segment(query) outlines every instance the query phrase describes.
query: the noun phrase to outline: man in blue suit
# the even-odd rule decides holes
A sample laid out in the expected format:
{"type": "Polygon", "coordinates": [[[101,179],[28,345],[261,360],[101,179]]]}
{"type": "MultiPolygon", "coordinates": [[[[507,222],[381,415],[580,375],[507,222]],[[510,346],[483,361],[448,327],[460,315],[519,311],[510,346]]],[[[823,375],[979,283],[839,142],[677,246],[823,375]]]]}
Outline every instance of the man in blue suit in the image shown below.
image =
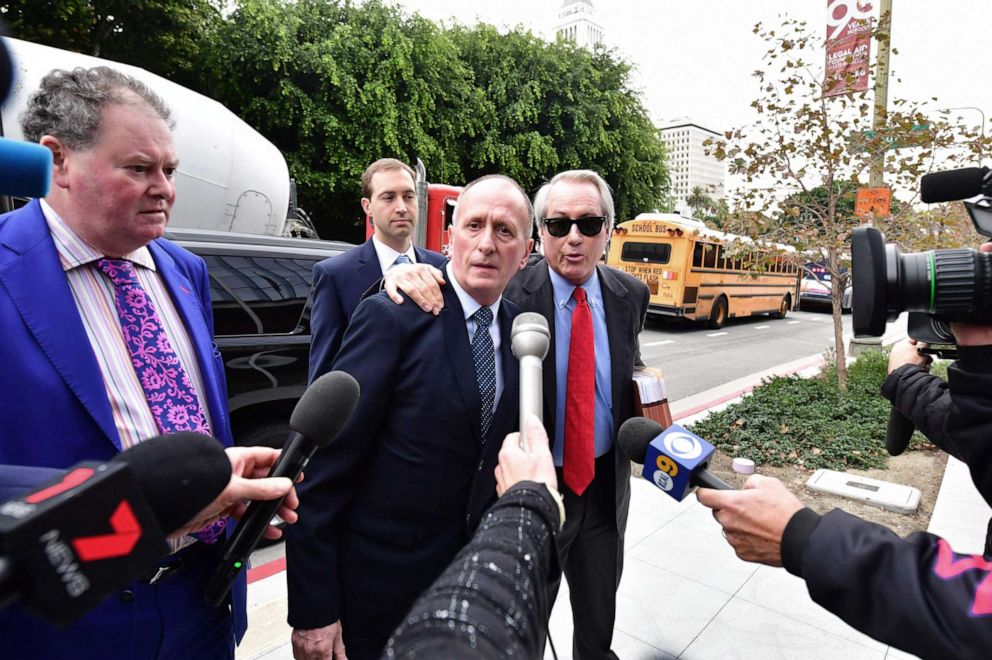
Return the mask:
{"type": "Polygon", "coordinates": [[[330,371],[351,317],[365,291],[396,263],[426,263],[439,268],[445,261],[443,255],[413,246],[412,235],[418,220],[418,203],[413,169],[396,159],[385,158],[373,162],[361,176],[362,208],[373,224],[374,234],[369,240],[341,255],[321,261],[315,265],[313,275],[313,305],[311,313],[312,341],[310,355],[310,382],[330,371]]]}
{"type": "Polygon", "coordinates": [[[488,504],[495,498],[495,467],[501,440],[517,426],[517,366],[510,349],[511,323],[519,309],[501,297],[508,280],[525,265],[531,245],[532,213],[528,197],[511,178],[489,175],[466,186],[457,205],[451,233],[451,259],[446,265],[445,308],[437,317],[412,304],[395,306],[382,292],[363,301],[355,313],[333,366],[357,378],[362,394],[352,419],[331,446],[313,456],[300,492],[300,522],[287,532],[289,613],[295,658],[342,658],[379,658],[388,638],[421,591],[438,576],[468,539],[488,504]]]}
{"type": "MultiPolygon", "coordinates": [[[[0,400],[0,463],[62,469],[84,460],[104,460],[154,435],[191,429],[217,437],[226,446],[232,445],[222,362],[214,344],[208,280],[204,261],[162,238],[175,198],[174,174],[178,164],[172,141],[170,112],[161,99],[140,82],[106,67],[50,72],[20,118],[25,136],[53,151],[53,186],[48,196],[0,218],[0,400]]],[[[225,606],[213,609],[204,603],[202,585],[216,567],[218,527],[200,533],[201,542],[186,537],[154,573],[120,591],[68,629],[55,629],[16,607],[0,612],[0,656],[22,658],[233,658],[234,643],[246,629],[244,577],[225,606]]]]}

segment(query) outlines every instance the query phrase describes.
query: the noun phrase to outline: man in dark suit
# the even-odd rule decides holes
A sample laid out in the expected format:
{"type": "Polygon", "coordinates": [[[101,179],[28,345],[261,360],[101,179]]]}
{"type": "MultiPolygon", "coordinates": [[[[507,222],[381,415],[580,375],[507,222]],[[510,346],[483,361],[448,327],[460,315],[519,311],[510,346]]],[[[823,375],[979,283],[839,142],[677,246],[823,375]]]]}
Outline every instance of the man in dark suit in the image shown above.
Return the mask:
{"type": "MultiPolygon", "coordinates": [[[[213,329],[206,266],[200,258],[161,238],[175,200],[174,174],[177,166],[168,107],[142,83],[105,67],[50,72],[20,118],[25,136],[53,151],[53,186],[48,196],[0,218],[0,399],[0,463],[62,469],[84,460],[104,460],[152,436],[182,430],[200,431],[232,445],[223,366],[212,340],[213,329]]],[[[23,658],[83,657],[104,658],[233,658],[234,642],[246,628],[244,578],[234,588],[231,603],[217,609],[205,605],[201,586],[217,566],[217,545],[189,539],[166,561],[167,569],[127,587],[67,630],[55,629],[14,606],[0,613],[0,656],[23,658]]],[[[218,528],[200,534],[203,541],[217,541],[218,528]]]]}
{"type": "Polygon", "coordinates": [[[451,230],[451,259],[446,265],[445,308],[437,317],[413,305],[394,306],[382,293],[364,300],[355,312],[333,367],[352,374],[361,386],[361,397],[352,419],[331,446],[313,456],[301,489],[300,522],[287,533],[287,572],[294,655],[301,659],[340,657],[376,659],[419,593],[437,577],[467,540],[495,493],[494,470],[502,437],[517,427],[517,366],[510,349],[511,322],[519,309],[501,297],[508,280],[525,265],[531,244],[532,213],[528,197],[512,179],[491,175],[467,185],[460,198],[451,230]]]}
{"type": "Polygon", "coordinates": [[[444,264],[444,257],[440,254],[413,246],[412,234],[418,220],[418,203],[413,169],[396,159],[385,158],[373,162],[361,176],[362,207],[373,225],[374,233],[369,240],[341,255],[321,261],[313,267],[313,305],[311,313],[312,336],[309,377],[311,382],[329,371],[351,317],[365,291],[395,263],[427,263],[438,268],[444,264]]]}
{"type": "MultiPolygon", "coordinates": [[[[622,572],[623,545],[630,495],[630,460],[614,445],[619,426],[633,415],[632,368],[641,363],[637,336],[643,327],[649,299],[647,285],[632,276],[599,264],[614,222],[614,205],[609,187],[597,173],[586,170],[560,172],[539,190],[534,202],[545,258],[533,261],[508,284],[504,297],[518,304],[523,311],[540,313],[547,318],[554,337],[544,364],[544,417],[565,502],[566,522],[558,540],[564,574],[569,583],[574,625],[573,658],[616,658],[610,648],[615,617],[616,592],[622,572]]],[[[406,278],[411,269],[402,269],[386,277],[386,291],[402,288],[427,309],[435,307],[434,292],[422,285],[423,277],[406,278]]],[[[557,581],[551,592],[552,603],[558,591],[557,581]]]]}

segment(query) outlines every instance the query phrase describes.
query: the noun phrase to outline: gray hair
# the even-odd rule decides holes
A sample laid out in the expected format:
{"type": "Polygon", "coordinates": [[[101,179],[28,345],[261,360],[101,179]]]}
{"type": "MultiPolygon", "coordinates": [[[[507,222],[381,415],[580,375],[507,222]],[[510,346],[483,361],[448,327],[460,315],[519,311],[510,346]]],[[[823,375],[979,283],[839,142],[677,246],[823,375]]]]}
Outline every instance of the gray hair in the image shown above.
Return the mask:
{"type": "Polygon", "coordinates": [[[71,149],[86,149],[95,141],[104,107],[111,104],[132,105],[147,104],[172,129],[174,125],[169,108],[162,99],[141,81],[108,67],[100,66],[88,69],[79,67],[70,71],[54,69],[43,78],[39,89],[30,96],[26,110],[20,116],[21,126],[26,140],[37,142],[45,135],[56,137],[71,149]]]}
{"type": "Polygon", "coordinates": [[[533,205],[539,228],[543,229],[547,211],[549,194],[552,187],[559,182],[566,181],[592,184],[597,188],[600,200],[601,212],[606,218],[607,231],[612,232],[615,218],[615,209],[612,194],[609,186],[601,176],[592,170],[567,170],[559,173],[541,187],[535,196],[533,205]]]}
{"type": "Polygon", "coordinates": [[[510,184],[514,188],[518,191],[523,201],[527,214],[526,220],[527,224],[526,239],[530,239],[533,235],[534,219],[534,210],[529,197],[517,181],[510,177],[498,174],[490,174],[479,177],[467,184],[461,191],[452,216],[452,224],[457,226],[460,203],[470,189],[482,182],[489,180],[500,180],[510,184]]]}

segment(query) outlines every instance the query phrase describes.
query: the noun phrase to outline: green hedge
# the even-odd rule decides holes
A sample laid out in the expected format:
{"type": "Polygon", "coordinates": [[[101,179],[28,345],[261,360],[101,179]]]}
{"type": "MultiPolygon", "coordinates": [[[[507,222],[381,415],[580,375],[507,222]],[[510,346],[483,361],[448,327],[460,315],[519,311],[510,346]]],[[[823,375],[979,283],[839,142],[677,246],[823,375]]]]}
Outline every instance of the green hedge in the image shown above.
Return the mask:
{"type": "MultiPolygon", "coordinates": [[[[691,426],[692,431],[711,442],[726,455],[750,458],[757,463],[775,466],[798,465],[805,468],[856,469],[885,468],[887,454],[883,445],[890,404],[878,393],[887,371],[888,353],[873,351],[862,355],[848,367],[848,390],[842,393],[837,386],[836,370],[829,359],[823,372],[816,378],[775,377],[765,381],[739,402],[711,415],[691,426]]],[[[910,449],[918,448],[926,442],[918,432],[910,449]]]]}

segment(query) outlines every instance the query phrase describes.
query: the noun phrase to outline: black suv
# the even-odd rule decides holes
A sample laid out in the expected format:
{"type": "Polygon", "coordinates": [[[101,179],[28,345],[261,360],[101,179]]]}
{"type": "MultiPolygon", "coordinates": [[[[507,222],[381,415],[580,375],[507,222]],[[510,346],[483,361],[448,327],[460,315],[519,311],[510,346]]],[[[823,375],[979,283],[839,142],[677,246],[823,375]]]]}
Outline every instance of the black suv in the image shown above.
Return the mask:
{"type": "Polygon", "coordinates": [[[233,432],[236,444],[281,447],[288,436],[290,414],[307,385],[310,339],[309,315],[311,302],[312,267],[320,260],[338,255],[351,248],[350,243],[244,234],[195,229],[169,228],[166,237],[203,258],[209,271],[216,342],[224,359],[233,432]]]}

